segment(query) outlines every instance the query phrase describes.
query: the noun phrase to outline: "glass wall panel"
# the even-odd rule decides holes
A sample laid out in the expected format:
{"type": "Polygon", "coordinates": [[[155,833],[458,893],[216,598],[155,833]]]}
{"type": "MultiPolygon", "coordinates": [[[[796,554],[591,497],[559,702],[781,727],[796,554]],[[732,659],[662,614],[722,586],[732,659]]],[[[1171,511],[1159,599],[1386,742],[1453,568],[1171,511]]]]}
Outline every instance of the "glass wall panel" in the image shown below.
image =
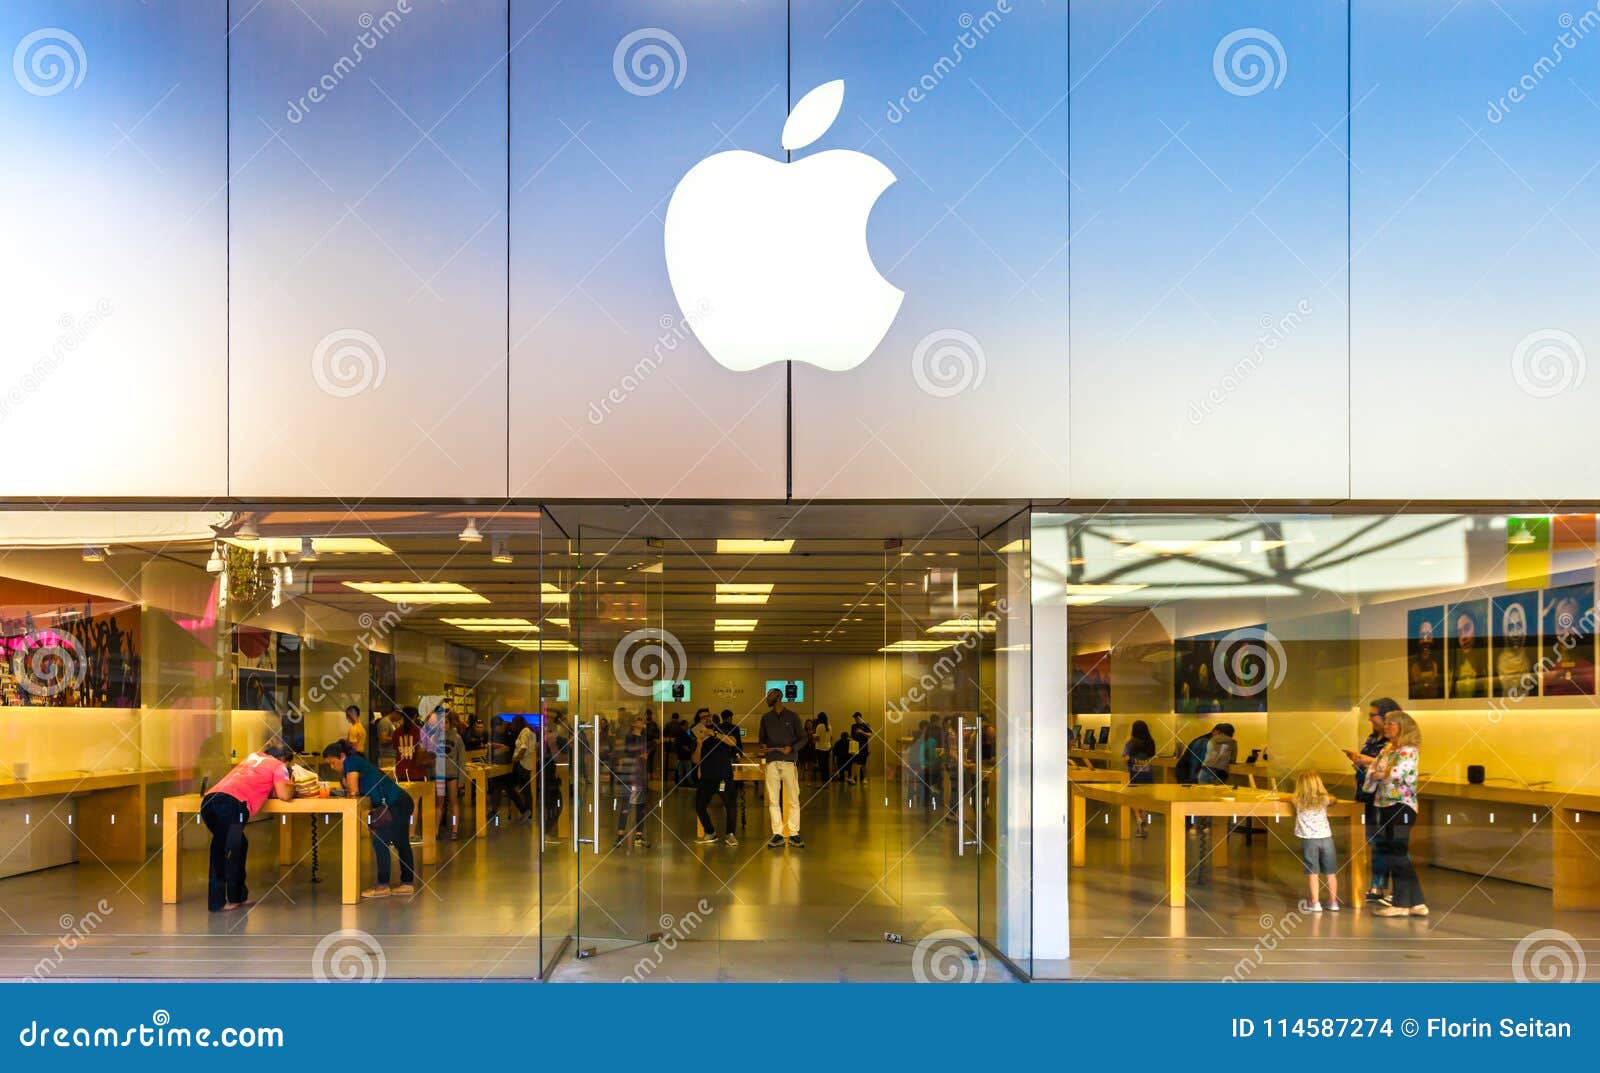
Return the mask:
{"type": "Polygon", "coordinates": [[[1035,515],[1035,608],[1065,608],[1066,632],[1036,638],[1036,657],[1065,666],[1072,680],[1066,709],[1042,717],[1067,722],[1070,736],[1072,960],[1052,970],[1075,976],[1190,976],[1203,979],[1524,978],[1538,960],[1594,940],[1600,833],[1600,734],[1595,733],[1595,515],[1035,515]],[[1390,942],[1403,942],[1419,956],[1396,961],[1390,942]]]}

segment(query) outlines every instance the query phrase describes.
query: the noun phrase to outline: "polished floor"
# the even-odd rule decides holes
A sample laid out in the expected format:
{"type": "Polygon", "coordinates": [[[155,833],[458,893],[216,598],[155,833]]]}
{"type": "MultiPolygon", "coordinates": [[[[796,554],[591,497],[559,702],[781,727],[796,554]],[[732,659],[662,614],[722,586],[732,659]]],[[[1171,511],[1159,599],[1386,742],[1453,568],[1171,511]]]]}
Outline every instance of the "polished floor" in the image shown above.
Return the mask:
{"type": "MultiPolygon", "coordinates": [[[[541,849],[537,825],[501,822],[485,838],[445,844],[416,896],[345,906],[338,903],[337,840],[325,837],[319,847],[320,882],[311,884],[308,838],[296,844],[297,867],[277,869],[271,824],[252,826],[252,893],[258,903],[246,913],[208,914],[203,902],[203,831],[191,835],[180,905],[161,905],[159,861],[115,870],[83,863],[0,880],[0,978],[101,979],[534,978],[544,962],[555,980],[802,981],[1010,980],[1006,966],[970,937],[993,928],[981,903],[977,861],[955,853],[956,829],[939,810],[906,805],[874,786],[805,786],[804,849],[765,850],[766,816],[752,794],[739,847],[695,844],[689,793],[675,794],[647,820],[648,847],[613,846],[613,804],[602,802],[601,848],[572,855],[569,826],[541,849]]],[[[1540,930],[1557,933],[1555,953],[1582,962],[1600,956],[1600,914],[1556,914],[1548,891],[1433,869],[1422,872],[1434,915],[1426,920],[1389,921],[1361,912],[1316,915],[1298,911],[1303,881],[1291,846],[1234,839],[1234,861],[1178,911],[1160,904],[1159,840],[1120,842],[1099,828],[1090,836],[1088,864],[1071,875],[1072,959],[1031,964],[1036,979],[1512,980],[1529,959],[1524,940],[1540,930]]]]}

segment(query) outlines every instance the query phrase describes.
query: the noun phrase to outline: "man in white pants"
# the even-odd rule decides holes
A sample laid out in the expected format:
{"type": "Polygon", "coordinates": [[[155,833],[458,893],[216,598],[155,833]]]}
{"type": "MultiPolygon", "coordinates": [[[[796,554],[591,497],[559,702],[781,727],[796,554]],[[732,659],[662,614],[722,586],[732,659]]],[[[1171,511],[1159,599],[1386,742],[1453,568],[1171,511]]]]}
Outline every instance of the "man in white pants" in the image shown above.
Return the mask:
{"type": "Polygon", "coordinates": [[[765,696],[768,712],[761,717],[758,742],[765,748],[765,788],[773,834],[766,848],[778,848],[786,843],[793,848],[804,848],[805,843],[800,837],[800,787],[796,763],[796,752],[808,739],[798,715],[782,705],[782,692],[772,688],[765,696]]]}

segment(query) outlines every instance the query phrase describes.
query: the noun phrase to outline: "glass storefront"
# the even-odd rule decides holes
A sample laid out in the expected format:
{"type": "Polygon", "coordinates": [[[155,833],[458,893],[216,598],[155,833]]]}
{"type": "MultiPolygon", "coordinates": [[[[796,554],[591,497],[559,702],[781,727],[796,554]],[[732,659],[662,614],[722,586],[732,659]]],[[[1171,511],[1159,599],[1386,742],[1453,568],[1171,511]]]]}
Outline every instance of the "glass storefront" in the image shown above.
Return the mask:
{"type": "Polygon", "coordinates": [[[1191,976],[1207,979],[1510,978],[1529,936],[1570,958],[1597,934],[1600,880],[1600,733],[1595,730],[1596,516],[1211,514],[1034,515],[1034,615],[1058,627],[1034,638],[1038,656],[1066,670],[1068,703],[1036,717],[1067,724],[1072,834],[1069,889],[1073,958],[1040,975],[1191,976]],[[1316,875],[1331,873],[1338,890],[1309,879],[1303,835],[1322,826],[1296,816],[1324,796],[1332,855],[1314,858],[1316,875]]]}

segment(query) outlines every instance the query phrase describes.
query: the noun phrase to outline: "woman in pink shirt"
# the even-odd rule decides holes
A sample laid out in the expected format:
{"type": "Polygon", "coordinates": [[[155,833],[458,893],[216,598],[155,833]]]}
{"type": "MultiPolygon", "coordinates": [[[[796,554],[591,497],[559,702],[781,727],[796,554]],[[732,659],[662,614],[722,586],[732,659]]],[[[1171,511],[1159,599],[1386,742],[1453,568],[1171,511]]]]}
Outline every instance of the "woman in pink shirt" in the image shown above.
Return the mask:
{"type": "Polygon", "coordinates": [[[262,808],[270,795],[286,802],[293,799],[293,786],[286,762],[294,755],[284,746],[268,746],[248,756],[219,781],[203,798],[200,817],[212,834],[209,865],[208,908],[211,912],[234,910],[249,904],[245,880],[248,843],[244,833],[244,824],[262,808]]]}

